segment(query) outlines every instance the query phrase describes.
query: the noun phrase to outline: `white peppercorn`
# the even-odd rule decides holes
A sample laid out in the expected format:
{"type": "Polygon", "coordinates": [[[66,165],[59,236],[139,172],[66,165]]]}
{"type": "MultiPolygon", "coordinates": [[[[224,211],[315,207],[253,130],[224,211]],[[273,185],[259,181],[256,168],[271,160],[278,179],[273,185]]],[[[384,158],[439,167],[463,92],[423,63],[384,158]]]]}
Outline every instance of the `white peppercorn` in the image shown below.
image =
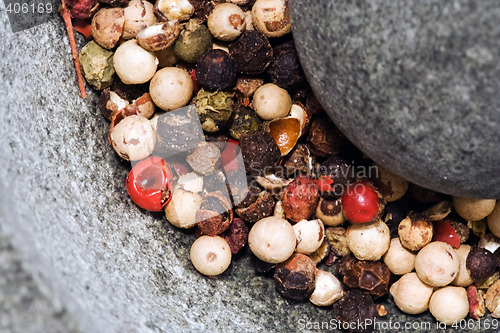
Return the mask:
{"type": "Polygon", "coordinates": [[[379,260],[388,250],[390,242],[390,231],[387,225],[380,220],[373,223],[353,224],[348,227],[346,235],[347,239],[347,243],[349,248],[357,259],[362,260],[379,260]]]}
{"type": "Polygon", "coordinates": [[[154,24],[156,22],[156,18],[154,14],[154,9],[153,5],[149,2],[144,0],[131,0],[128,4],[124,9],[124,15],[125,19],[123,28],[123,32],[121,37],[126,40],[130,39],[135,38],[138,33],[145,28],[150,25],[154,24]]]}
{"type": "Polygon", "coordinates": [[[149,81],[155,74],[157,67],[159,61],[155,54],[145,50],[139,45],[135,39],[132,39],[120,45],[117,49],[114,55],[113,60],[114,67],[118,76],[126,84],[140,84],[149,81]]]}
{"type": "Polygon", "coordinates": [[[390,244],[388,251],[384,254],[383,259],[384,262],[392,273],[396,275],[403,275],[410,272],[414,269],[416,253],[413,252],[402,246],[399,238],[392,238],[390,244]]]}
{"type": "Polygon", "coordinates": [[[466,260],[471,248],[468,244],[462,244],[457,250],[456,248],[456,253],[459,259],[460,265],[459,271],[456,277],[452,282],[452,285],[462,287],[467,287],[475,282],[474,281],[466,267],[466,260]]]}
{"type": "Polygon", "coordinates": [[[255,27],[269,37],[280,37],[290,32],[291,30],[291,22],[289,14],[288,0],[257,0],[253,6],[252,9],[253,22],[255,27]]]}
{"type": "Polygon", "coordinates": [[[317,270],[315,274],[315,286],[314,290],[309,299],[314,305],[321,306],[329,306],[342,297],[344,293],[340,281],[330,272],[322,270],[317,270]]]}
{"type": "Polygon", "coordinates": [[[133,115],[124,118],[117,125],[110,127],[110,140],[113,147],[120,156],[126,160],[135,161],[143,159],[150,155],[154,149],[156,140],[156,135],[148,119],[140,115],[133,115]]]}
{"type": "Polygon", "coordinates": [[[297,243],[295,251],[299,253],[307,254],[307,255],[312,253],[318,249],[322,245],[325,235],[324,225],[320,220],[316,219],[317,220],[304,220],[300,221],[293,226],[296,235],[296,239],[297,243]]]}
{"type": "Polygon", "coordinates": [[[173,67],[167,67],[158,71],[151,80],[150,85],[150,93],[154,103],[163,110],[167,111],[176,109],[185,106],[190,100],[194,90],[194,86],[193,81],[188,72],[182,69],[173,67]]]}
{"type": "Polygon", "coordinates": [[[259,117],[265,120],[270,120],[285,117],[290,111],[292,104],[291,98],[287,91],[272,83],[268,83],[261,86],[255,91],[252,103],[255,110],[259,117]]]}
{"type": "Polygon", "coordinates": [[[167,220],[173,225],[180,228],[193,228],[196,224],[196,213],[200,207],[203,198],[197,193],[185,190],[178,187],[173,190],[172,198],[164,209],[167,220]]]}
{"type": "Polygon", "coordinates": [[[439,321],[448,325],[458,322],[466,317],[469,312],[469,305],[467,295],[465,288],[448,286],[435,291],[431,297],[429,304],[430,313],[439,321]]]}
{"type": "Polygon", "coordinates": [[[487,219],[487,223],[488,227],[490,230],[496,237],[500,237],[500,199],[496,204],[494,210],[488,215],[487,219]]]}
{"type": "Polygon", "coordinates": [[[217,4],[208,17],[207,24],[209,30],[215,38],[224,41],[233,41],[245,30],[245,14],[239,6],[229,3],[217,4]]]}
{"type": "Polygon", "coordinates": [[[221,274],[229,267],[231,260],[231,252],[228,244],[221,236],[207,236],[205,235],[200,237],[192,244],[190,252],[190,258],[193,265],[201,274],[212,276],[221,274]]]}
{"type": "Polygon", "coordinates": [[[433,288],[422,282],[418,277],[416,273],[412,272],[404,275],[390,287],[390,293],[393,297],[396,305],[399,309],[405,313],[412,314],[418,314],[427,310],[428,308],[429,301],[433,292],[433,288]]]}
{"type": "Polygon", "coordinates": [[[278,217],[271,216],[260,220],[254,224],[249,233],[248,238],[248,243],[251,250],[260,260],[270,263],[279,263],[288,259],[294,252],[296,245],[296,237],[294,229],[289,222],[278,217]]]}
{"type": "Polygon", "coordinates": [[[477,199],[457,197],[455,196],[453,199],[454,208],[459,215],[466,220],[471,221],[477,221],[482,219],[488,216],[492,212],[495,207],[496,200],[492,199],[477,199]]]}
{"type": "Polygon", "coordinates": [[[431,242],[419,251],[415,259],[415,269],[418,276],[423,282],[431,286],[436,287],[446,286],[454,280],[458,273],[460,268],[460,262],[455,249],[448,244],[443,242],[431,242]]]}

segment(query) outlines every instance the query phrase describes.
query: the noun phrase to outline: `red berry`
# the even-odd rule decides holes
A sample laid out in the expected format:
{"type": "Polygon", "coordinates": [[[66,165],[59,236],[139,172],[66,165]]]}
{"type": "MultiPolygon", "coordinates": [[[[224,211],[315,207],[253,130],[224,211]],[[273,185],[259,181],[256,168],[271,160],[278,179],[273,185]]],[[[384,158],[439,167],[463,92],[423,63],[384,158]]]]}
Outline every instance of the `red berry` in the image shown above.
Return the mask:
{"type": "Polygon", "coordinates": [[[460,238],[455,229],[449,222],[444,220],[434,222],[434,233],[432,241],[439,241],[444,242],[450,245],[455,248],[460,248],[460,238]]]}
{"type": "Polygon", "coordinates": [[[222,166],[225,172],[230,172],[238,170],[239,168],[237,157],[238,141],[232,140],[234,139],[229,139],[224,150],[221,154],[221,156],[222,166]]]}
{"type": "Polygon", "coordinates": [[[342,206],[345,217],[352,223],[365,223],[373,221],[381,215],[385,205],[380,193],[371,183],[364,181],[358,181],[349,185],[341,197],[342,206]]]}
{"type": "Polygon", "coordinates": [[[127,177],[126,184],[127,191],[134,202],[143,209],[151,211],[161,211],[164,206],[170,201],[173,187],[173,174],[168,164],[162,158],[155,156],[150,157],[141,161],[134,166],[127,177]]]}

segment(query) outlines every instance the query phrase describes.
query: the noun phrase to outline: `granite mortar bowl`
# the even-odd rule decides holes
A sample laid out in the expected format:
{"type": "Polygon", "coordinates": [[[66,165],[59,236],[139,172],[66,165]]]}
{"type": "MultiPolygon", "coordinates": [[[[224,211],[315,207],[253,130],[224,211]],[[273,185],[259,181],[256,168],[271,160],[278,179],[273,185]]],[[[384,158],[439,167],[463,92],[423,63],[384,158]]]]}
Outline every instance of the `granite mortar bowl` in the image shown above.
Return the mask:
{"type": "MultiPolygon", "coordinates": [[[[194,240],[193,234],[175,229],[159,214],[147,213],[132,203],[125,190],[125,180],[130,166],[116,155],[107,142],[108,123],[99,113],[96,106],[97,93],[89,89],[89,96],[84,101],[79,95],[66,31],[60,19],[14,34],[10,33],[6,14],[2,11],[0,19],[0,93],[2,100],[0,115],[0,159],[3,168],[0,174],[0,221],[3,231],[9,234],[35,276],[55,302],[62,302],[83,332],[171,332],[176,331],[211,332],[317,332],[316,325],[329,325],[332,318],[331,310],[318,308],[308,303],[290,303],[277,294],[271,277],[254,274],[249,252],[235,258],[229,270],[220,276],[210,279],[200,275],[193,268],[188,258],[189,248],[194,240]]],[[[436,329],[435,321],[428,313],[418,316],[407,316],[397,310],[390,299],[382,299],[389,312],[383,322],[428,322],[431,329],[423,327],[411,331],[424,332],[436,329]]],[[[80,48],[86,42],[77,35],[80,48]]]]}
{"type": "Polygon", "coordinates": [[[290,2],[294,36],[301,61],[311,85],[319,99],[334,121],[349,139],[371,158],[409,181],[440,192],[466,197],[500,198],[500,97],[500,43],[500,3],[494,0],[480,1],[467,0],[445,1],[433,0],[405,2],[386,0],[365,1],[295,0],[290,2]]]}

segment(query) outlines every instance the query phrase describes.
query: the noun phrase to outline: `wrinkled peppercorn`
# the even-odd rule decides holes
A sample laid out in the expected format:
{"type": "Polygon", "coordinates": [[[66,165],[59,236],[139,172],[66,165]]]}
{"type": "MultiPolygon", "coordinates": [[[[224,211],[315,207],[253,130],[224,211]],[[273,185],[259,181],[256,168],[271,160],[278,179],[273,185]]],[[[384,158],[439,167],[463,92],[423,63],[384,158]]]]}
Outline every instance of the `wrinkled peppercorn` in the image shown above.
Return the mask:
{"type": "Polygon", "coordinates": [[[345,138],[338,128],[334,125],[332,121],[328,118],[320,117],[322,118],[317,118],[313,121],[309,130],[309,134],[307,140],[311,144],[310,148],[313,153],[318,156],[324,156],[334,154],[338,154],[341,143],[345,138]]]}
{"type": "Polygon", "coordinates": [[[359,261],[351,256],[345,256],[339,262],[337,269],[339,273],[343,278],[343,283],[350,288],[357,288],[365,290],[375,297],[380,297],[387,294],[390,276],[390,270],[385,264],[379,261],[359,261]]]}
{"type": "Polygon", "coordinates": [[[260,130],[261,126],[261,121],[260,119],[253,109],[240,105],[236,111],[234,115],[233,119],[229,128],[229,132],[232,137],[238,140],[240,139],[242,135],[249,134],[260,130]]]}
{"type": "Polygon", "coordinates": [[[325,232],[326,238],[330,246],[330,252],[327,259],[328,260],[324,263],[328,266],[332,265],[338,258],[343,257],[351,253],[351,251],[348,246],[347,242],[346,233],[346,229],[342,227],[328,227],[325,232]]]}
{"type": "Polygon", "coordinates": [[[248,228],[245,224],[242,219],[238,218],[234,218],[230,226],[225,232],[224,238],[228,243],[230,248],[233,255],[237,253],[244,247],[247,242],[248,236],[248,232],[249,232],[248,228]]]}
{"type": "Polygon", "coordinates": [[[194,12],[193,17],[200,20],[205,21],[207,20],[208,16],[217,4],[225,2],[224,0],[189,0],[189,1],[194,8],[194,12]]]}
{"type": "Polygon", "coordinates": [[[244,220],[250,223],[254,223],[261,219],[272,215],[274,210],[275,205],[275,201],[273,197],[270,193],[266,191],[262,191],[256,198],[256,200],[249,205],[245,207],[236,209],[236,213],[244,220]]]}
{"type": "Polygon", "coordinates": [[[210,236],[215,236],[220,234],[229,228],[233,220],[233,213],[229,199],[217,191],[212,193],[208,193],[204,196],[199,209],[196,213],[196,221],[202,221],[197,224],[198,231],[202,234],[210,236]]]}
{"type": "Polygon", "coordinates": [[[281,197],[286,218],[294,222],[298,222],[305,219],[306,220],[310,218],[315,211],[319,200],[319,191],[313,179],[307,176],[297,176],[285,189],[281,194],[281,197]]]}
{"type": "Polygon", "coordinates": [[[481,282],[485,280],[494,274],[497,266],[495,257],[492,252],[486,249],[481,248],[477,246],[472,246],[466,260],[466,267],[475,282],[481,282]]]}
{"type": "Polygon", "coordinates": [[[243,74],[260,74],[264,72],[267,67],[271,62],[273,58],[273,51],[268,39],[261,31],[245,31],[236,41],[229,45],[229,54],[236,64],[236,69],[243,74]]]}
{"type": "Polygon", "coordinates": [[[224,50],[216,49],[211,49],[204,53],[197,62],[196,67],[196,76],[197,82],[200,86],[210,90],[224,90],[235,86],[237,76],[235,63],[224,50]]]}
{"type": "Polygon", "coordinates": [[[286,261],[277,265],[274,273],[275,285],[278,291],[285,297],[294,300],[303,300],[308,298],[314,290],[315,284],[315,277],[316,267],[313,261],[307,256],[303,254],[295,253],[286,261]]]}
{"type": "Polygon", "coordinates": [[[377,313],[377,309],[371,297],[362,291],[354,289],[349,291],[338,301],[333,306],[333,312],[334,318],[344,326],[349,327],[348,332],[357,333],[363,333],[372,331],[373,324],[369,325],[366,325],[370,320],[372,324],[377,313]]]}
{"type": "Polygon", "coordinates": [[[271,81],[282,88],[286,89],[290,89],[299,85],[305,78],[293,42],[288,42],[275,47],[273,51],[274,58],[267,69],[267,73],[269,76],[271,81]]]}
{"type": "Polygon", "coordinates": [[[295,148],[291,152],[286,159],[283,164],[284,167],[288,176],[292,176],[296,174],[308,174],[311,170],[313,162],[313,158],[307,145],[305,144],[297,144],[295,148]]]}
{"type": "Polygon", "coordinates": [[[266,132],[257,132],[242,136],[239,143],[247,173],[254,175],[259,175],[264,173],[264,171],[272,171],[279,163],[281,156],[280,150],[272,136],[266,132]]]}
{"type": "Polygon", "coordinates": [[[233,98],[234,94],[229,92],[221,91],[210,92],[203,89],[200,89],[196,97],[195,102],[196,108],[204,131],[209,132],[216,132],[225,127],[230,119],[232,115],[235,102],[233,98]]]}

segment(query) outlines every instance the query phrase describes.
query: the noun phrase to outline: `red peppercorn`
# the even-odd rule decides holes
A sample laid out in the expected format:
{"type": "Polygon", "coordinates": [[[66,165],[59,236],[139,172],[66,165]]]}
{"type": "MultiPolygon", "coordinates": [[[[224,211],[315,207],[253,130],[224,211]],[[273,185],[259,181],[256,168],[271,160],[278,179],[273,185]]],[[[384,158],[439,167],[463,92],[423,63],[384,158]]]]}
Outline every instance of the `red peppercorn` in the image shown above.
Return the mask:
{"type": "Polygon", "coordinates": [[[370,183],[366,181],[358,181],[349,185],[341,197],[343,211],[346,218],[353,223],[365,223],[374,221],[380,217],[385,206],[385,203],[380,192],[370,183]]]}
{"type": "Polygon", "coordinates": [[[455,248],[460,248],[460,238],[455,229],[449,222],[444,220],[434,222],[434,233],[432,241],[439,241],[444,242],[450,245],[455,248]]]}
{"type": "Polygon", "coordinates": [[[145,210],[154,211],[161,211],[164,206],[170,201],[173,188],[173,174],[168,164],[161,158],[156,156],[152,156],[134,165],[126,180],[126,188],[133,202],[145,210]]]}

